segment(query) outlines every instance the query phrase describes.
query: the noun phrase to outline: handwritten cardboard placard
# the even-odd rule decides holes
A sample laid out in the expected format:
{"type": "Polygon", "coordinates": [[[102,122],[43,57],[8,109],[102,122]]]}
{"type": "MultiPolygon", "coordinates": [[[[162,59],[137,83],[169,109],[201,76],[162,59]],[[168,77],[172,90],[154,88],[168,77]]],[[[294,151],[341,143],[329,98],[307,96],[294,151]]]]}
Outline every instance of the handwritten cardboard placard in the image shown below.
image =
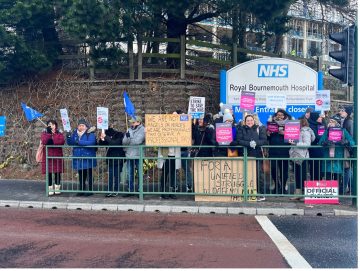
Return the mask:
{"type": "Polygon", "coordinates": [[[336,180],[314,180],[312,181],[305,181],[305,204],[339,204],[338,191],[338,181],[336,180]]]}
{"type": "Polygon", "coordinates": [[[300,122],[298,121],[290,121],[285,124],[284,137],[284,142],[289,142],[289,140],[293,140],[295,142],[299,142],[300,134],[300,122]]]}
{"type": "Polygon", "coordinates": [[[336,142],[340,142],[342,140],[343,132],[341,128],[333,127],[331,128],[329,128],[328,136],[328,140],[331,141],[336,142]]]}
{"type": "Polygon", "coordinates": [[[188,114],[190,114],[194,120],[195,119],[203,118],[205,113],[205,97],[200,97],[190,96],[188,108],[188,114]]]}
{"type": "MultiPolygon", "coordinates": [[[[243,160],[227,160],[194,160],[194,188],[196,193],[214,194],[216,195],[195,195],[195,201],[235,202],[240,202],[244,201],[244,188],[245,186],[243,160]],[[223,194],[235,194],[233,195],[221,196],[223,194]]],[[[256,179],[256,161],[247,160],[247,185],[249,194],[257,194],[256,179]]],[[[256,201],[256,196],[248,196],[247,201],[256,201]]]]}
{"type": "Polygon", "coordinates": [[[184,114],[180,115],[174,114],[145,114],[145,125],[146,129],[145,136],[146,146],[192,146],[191,142],[192,138],[191,133],[191,116],[184,114]]]}
{"type": "Polygon", "coordinates": [[[229,145],[233,140],[232,128],[232,124],[230,123],[216,123],[216,140],[219,144],[220,145],[229,145]]]}
{"type": "Polygon", "coordinates": [[[255,92],[246,91],[242,91],[241,93],[240,104],[240,108],[244,110],[253,111],[254,111],[255,103],[255,92]]]}

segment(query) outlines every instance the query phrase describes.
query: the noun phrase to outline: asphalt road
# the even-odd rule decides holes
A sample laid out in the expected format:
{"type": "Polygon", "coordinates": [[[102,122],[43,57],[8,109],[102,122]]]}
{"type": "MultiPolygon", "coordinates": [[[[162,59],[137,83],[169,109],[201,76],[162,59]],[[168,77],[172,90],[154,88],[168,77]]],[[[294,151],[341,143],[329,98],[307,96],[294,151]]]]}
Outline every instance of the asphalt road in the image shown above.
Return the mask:
{"type": "Polygon", "coordinates": [[[313,268],[358,268],[358,230],[357,217],[309,217],[305,216],[301,217],[289,217],[291,216],[281,217],[269,216],[270,219],[277,228],[292,244],[313,268]]]}
{"type": "Polygon", "coordinates": [[[288,268],[289,266],[274,244],[257,222],[254,216],[183,214],[106,212],[30,209],[0,208],[0,268],[180,268],[288,268]]]}

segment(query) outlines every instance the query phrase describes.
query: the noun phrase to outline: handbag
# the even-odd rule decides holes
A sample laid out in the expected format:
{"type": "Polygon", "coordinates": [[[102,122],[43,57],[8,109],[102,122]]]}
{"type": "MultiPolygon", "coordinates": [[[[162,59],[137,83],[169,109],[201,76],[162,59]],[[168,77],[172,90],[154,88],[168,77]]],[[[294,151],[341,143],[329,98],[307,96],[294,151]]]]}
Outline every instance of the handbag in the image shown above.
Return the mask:
{"type": "Polygon", "coordinates": [[[44,151],[44,146],[41,142],[41,139],[36,153],[36,162],[41,163],[43,159],[44,151]]]}
{"type": "MultiPolygon", "coordinates": [[[[309,154],[307,149],[305,153],[300,150],[299,150],[296,148],[290,148],[289,153],[290,158],[300,158],[304,159],[309,158],[309,154]]],[[[297,159],[292,161],[295,162],[293,163],[300,165],[302,164],[303,160],[297,159]]]]}
{"type": "Polygon", "coordinates": [[[270,173],[270,160],[266,160],[267,156],[266,152],[261,146],[261,151],[263,159],[262,167],[262,171],[266,174],[270,173]]]}
{"type": "Polygon", "coordinates": [[[238,150],[237,149],[233,150],[232,150],[228,148],[227,151],[227,157],[238,157],[238,150]]]}

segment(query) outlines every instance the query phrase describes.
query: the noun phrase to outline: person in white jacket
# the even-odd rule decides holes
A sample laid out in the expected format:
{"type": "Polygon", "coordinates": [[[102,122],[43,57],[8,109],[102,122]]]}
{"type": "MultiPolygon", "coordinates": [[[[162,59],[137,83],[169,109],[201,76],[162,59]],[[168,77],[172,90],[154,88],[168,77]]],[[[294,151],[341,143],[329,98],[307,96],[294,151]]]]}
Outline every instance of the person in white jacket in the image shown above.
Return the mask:
{"type": "MultiPolygon", "coordinates": [[[[305,117],[304,119],[300,119],[300,136],[299,141],[300,142],[296,143],[292,140],[288,140],[290,144],[303,147],[299,148],[294,147],[290,148],[289,152],[290,158],[302,158],[304,159],[309,158],[308,148],[304,148],[307,146],[310,146],[315,139],[315,135],[313,131],[309,126],[309,124],[305,117]]],[[[302,159],[298,159],[293,161],[293,165],[295,178],[296,187],[295,194],[298,195],[303,195],[303,187],[307,172],[307,166],[306,168],[307,163],[304,163],[302,159]]],[[[297,197],[290,198],[290,200],[300,200],[302,197],[296,196],[297,197]]]]}

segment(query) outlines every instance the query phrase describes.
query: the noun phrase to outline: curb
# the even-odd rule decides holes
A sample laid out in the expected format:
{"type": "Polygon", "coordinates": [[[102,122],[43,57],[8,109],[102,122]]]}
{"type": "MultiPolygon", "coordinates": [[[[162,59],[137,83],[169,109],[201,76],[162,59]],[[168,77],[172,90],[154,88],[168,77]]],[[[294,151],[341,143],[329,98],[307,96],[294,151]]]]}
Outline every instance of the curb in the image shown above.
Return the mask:
{"type": "Polygon", "coordinates": [[[52,202],[26,201],[16,201],[0,200],[0,207],[9,208],[26,208],[49,209],[58,209],[96,211],[116,211],[129,212],[133,211],[138,212],[153,212],[168,213],[215,214],[242,215],[270,215],[285,216],[289,215],[312,216],[357,216],[358,212],[354,211],[333,209],[332,210],[316,209],[312,209],[280,208],[232,207],[191,206],[175,205],[137,204],[98,204],[76,203],[52,202]]]}

